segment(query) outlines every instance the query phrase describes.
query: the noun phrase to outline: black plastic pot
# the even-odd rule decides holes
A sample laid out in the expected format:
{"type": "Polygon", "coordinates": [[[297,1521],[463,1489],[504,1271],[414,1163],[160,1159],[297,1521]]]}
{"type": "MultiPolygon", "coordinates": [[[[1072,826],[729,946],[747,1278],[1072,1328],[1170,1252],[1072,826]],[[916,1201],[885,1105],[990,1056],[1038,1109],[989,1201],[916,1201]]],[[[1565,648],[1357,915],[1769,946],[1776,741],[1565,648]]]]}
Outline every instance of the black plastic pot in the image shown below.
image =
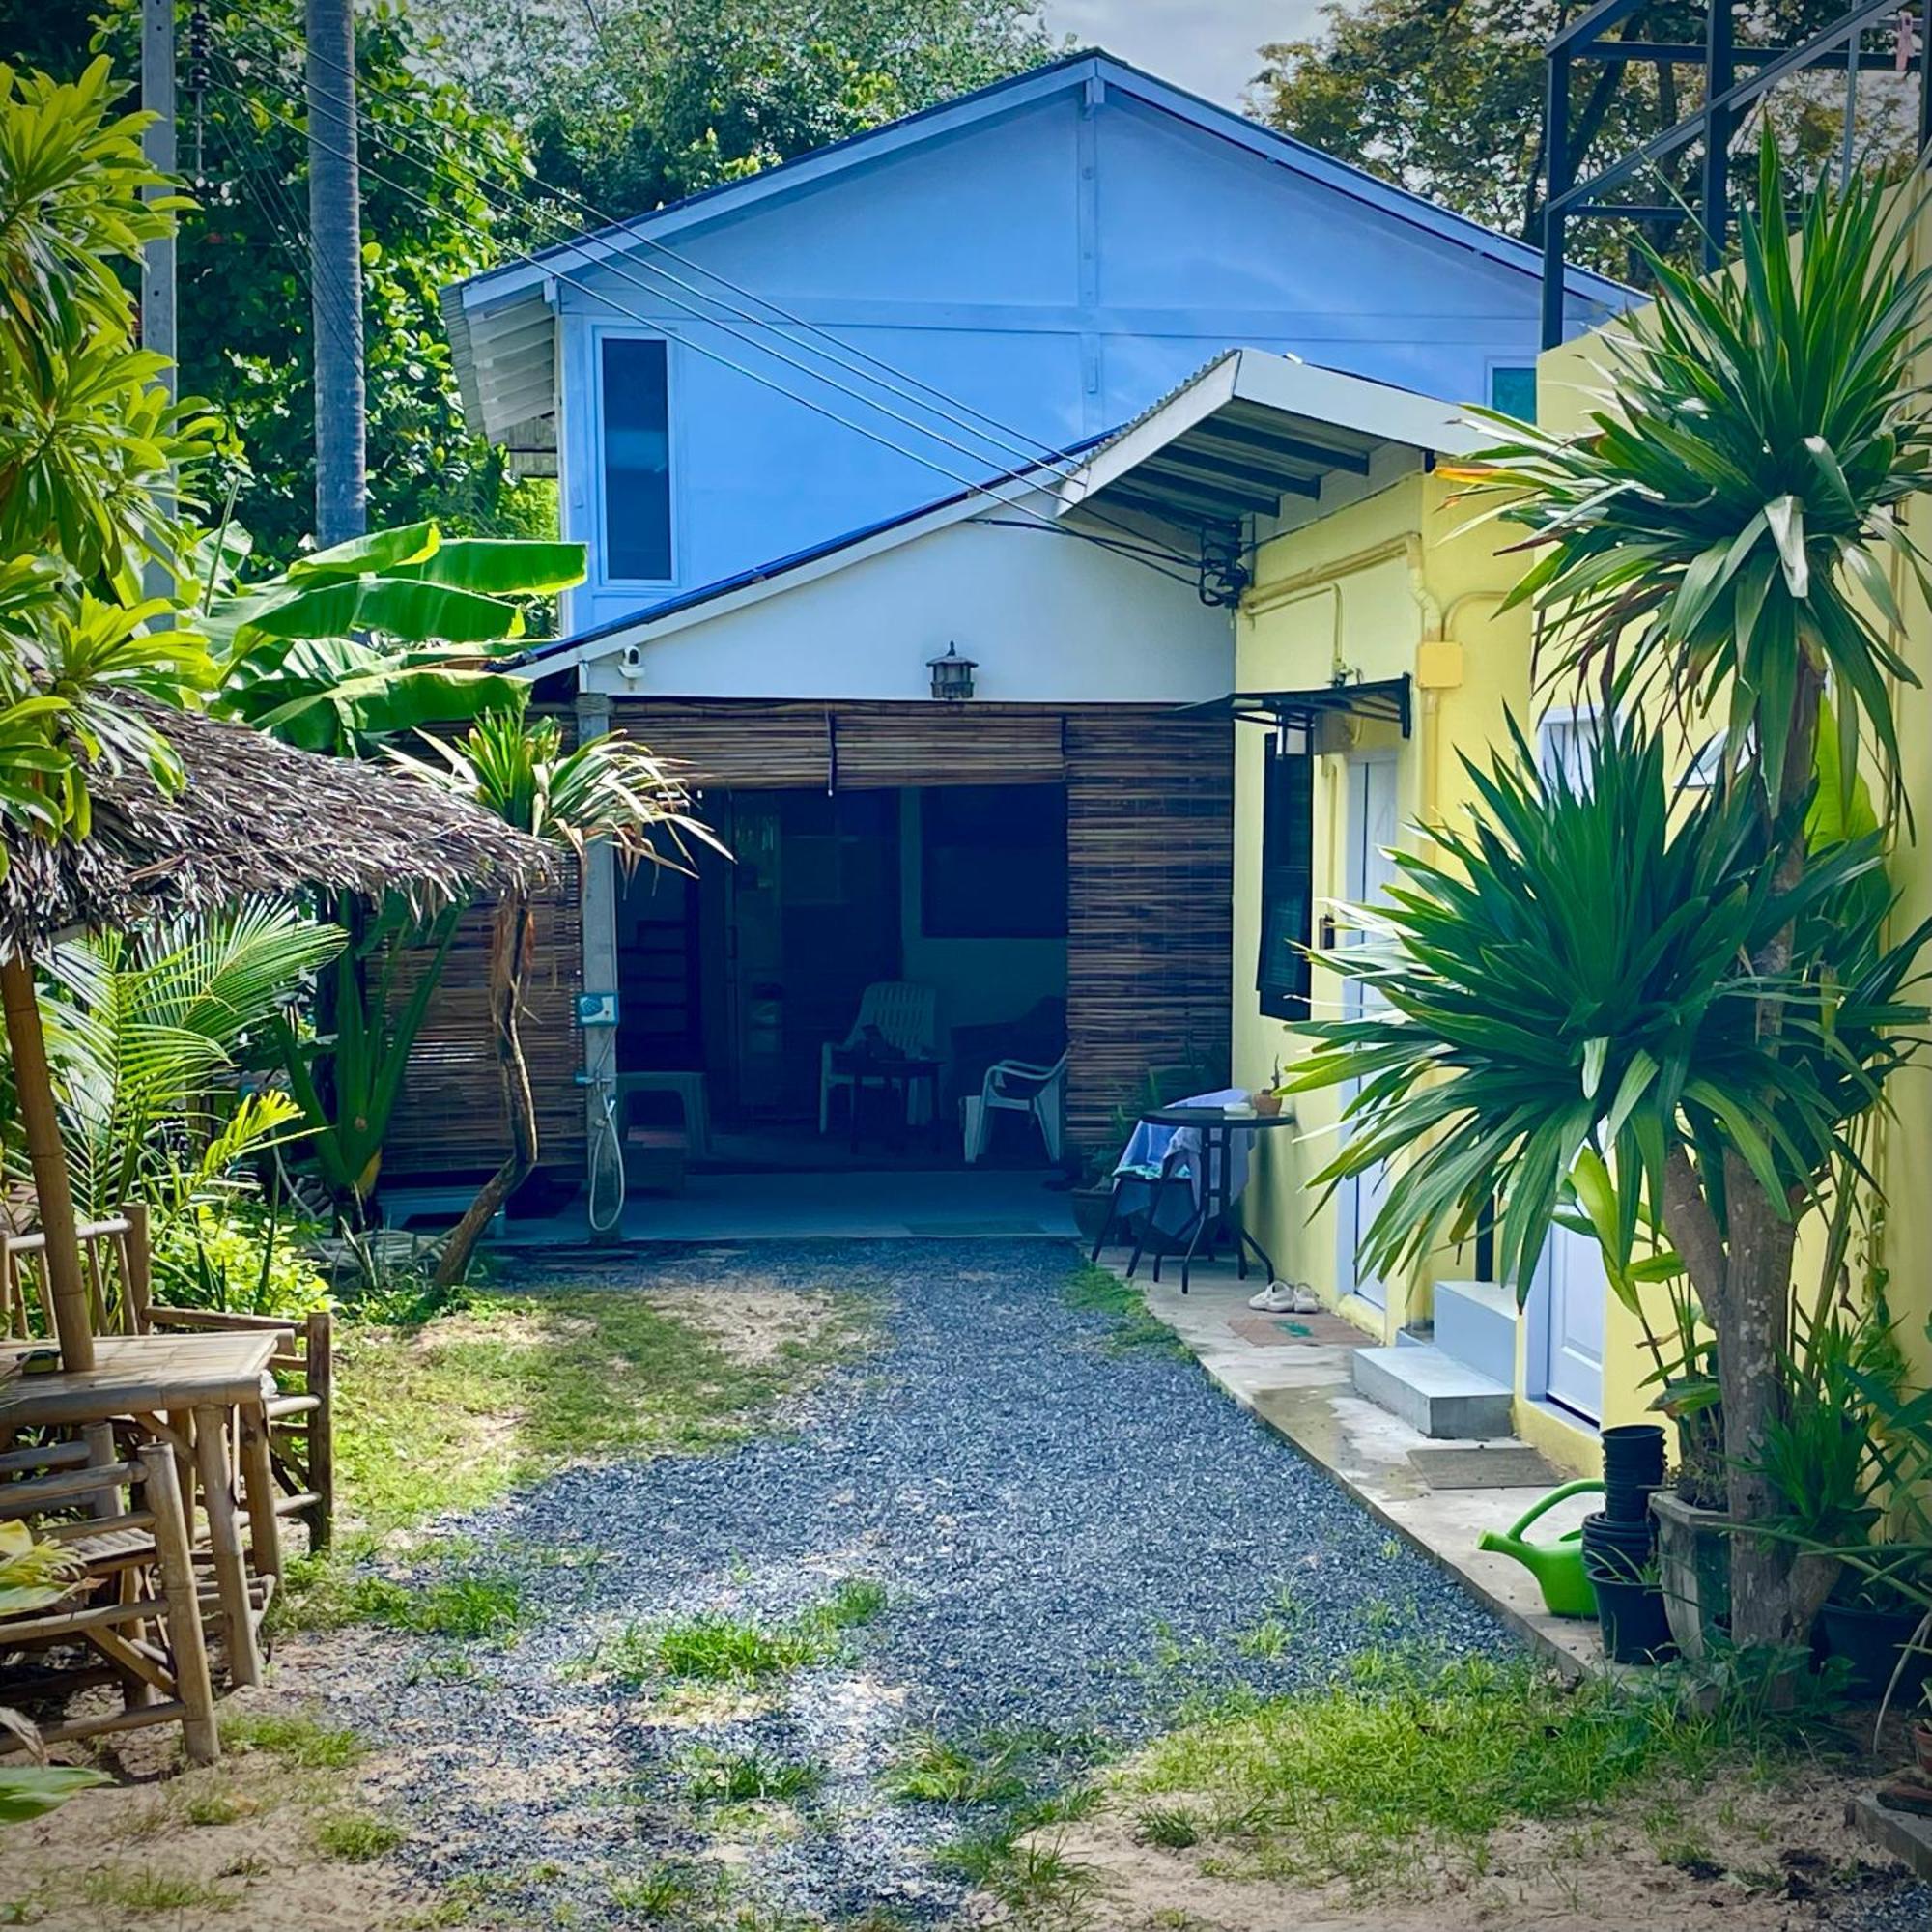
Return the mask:
{"type": "Polygon", "coordinates": [[[1662,1425],[1633,1424],[1614,1427],[1603,1432],[1604,1476],[1607,1492],[1662,1487],[1664,1476],[1664,1433],[1662,1425]]]}
{"type": "Polygon", "coordinates": [[[1825,1657],[1842,1658],[1851,1665],[1848,1691],[1861,1701],[1878,1702],[1890,1689],[1893,1705],[1901,1710],[1913,1707],[1932,1673],[1932,1653],[1905,1650],[1923,1616],[1919,1610],[1888,1611],[1828,1601],[1819,1616],[1819,1647],[1825,1657]],[[1892,1690],[1893,1671],[1897,1670],[1897,1686],[1892,1690]]]}
{"type": "Polygon", "coordinates": [[[1604,1514],[1612,1520],[1622,1522],[1638,1522],[1648,1520],[1650,1499],[1662,1486],[1655,1484],[1605,1484],[1604,1514]]]}
{"type": "Polygon", "coordinates": [[[1621,1580],[1593,1575],[1601,1633],[1608,1660],[1623,1664],[1649,1665],[1667,1661],[1678,1653],[1669,1630],[1662,1589],[1654,1582],[1621,1580]]]}
{"type": "Polygon", "coordinates": [[[1586,1571],[1594,1578],[1600,1572],[1614,1579],[1634,1580],[1655,1561],[1655,1525],[1647,1516],[1636,1521],[1620,1521],[1602,1512],[1584,1518],[1581,1540],[1586,1571]]]}

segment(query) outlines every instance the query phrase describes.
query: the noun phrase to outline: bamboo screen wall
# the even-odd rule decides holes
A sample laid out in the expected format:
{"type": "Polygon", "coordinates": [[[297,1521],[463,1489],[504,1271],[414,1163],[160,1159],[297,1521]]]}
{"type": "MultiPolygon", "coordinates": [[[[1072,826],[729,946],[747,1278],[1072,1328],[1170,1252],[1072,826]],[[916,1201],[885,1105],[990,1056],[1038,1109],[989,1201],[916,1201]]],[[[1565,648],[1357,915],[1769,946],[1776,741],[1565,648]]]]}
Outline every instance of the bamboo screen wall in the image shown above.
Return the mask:
{"type": "MultiPolygon", "coordinates": [[[[384,1173],[391,1179],[435,1173],[489,1171],[506,1156],[508,1142],[488,1007],[488,964],[492,905],[472,906],[461,920],[444,974],[412,1053],[384,1153],[384,1173]]],[[[583,1059],[575,1003],[582,977],[581,923],[575,867],[533,905],[537,965],[521,1032],[537,1108],[541,1167],[580,1173],[585,1162],[585,1120],[582,1092],[575,1083],[583,1059]]],[[[397,968],[397,1001],[403,1001],[429,953],[405,952],[397,968]]]]}
{"type": "MultiPolygon", "coordinates": [[[[1065,783],[1068,797],[1068,1128],[1076,1143],[1103,1145],[1114,1132],[1113,1109],[1133,1094],[1151,1065],[1227,1065],[1231,1001],[1233,793],[1232,725],[1150,707],[1095,706],[1064,710],[1018,706],[635,699],[613,703],[613,724],[684,766],[692,783],[725,788],[883,788],[958,783],[1065,783]]],[[[467,915],[411,1065],[384,1163],[391,1178],[493,1167],[506,1143],[487,1014],[488,909],[467,915]]],[[[543,1167],[561,1173],[582,1170],[582,1038],[574,1009],[581,980],[581,924],[574,874],[567,891],[537,907],[540,978],[524,1033],[539,1112],[543,1167]]]]}
{"type": "Polygon", "coordinates": [[[1150,1066],[1206,1066],[1217,1083],[1225,1081],[1230,1052],[1233,866],[1232,724],[1101,712],[1070,715],[1066,726],[1069,886],[1067,1126],[1080,1145],[1105,1145],[1114,1132],[1113,1109],[1135,1093],[1150,1066]]]}
{"type": "Polygon", "coordinates": [[[1079,1143],[1102,1143],[1113,1133],[1116,1104],[1132,1095],[1150,1066],[1184,1065],[1225,1068],[1230,1048],[1234,729],[1228,722],[1185,718],[1167,708],[1093,706],[1064,710],[984,705],[635,701],[613,705],[613,723],[689,768],[694,781],[742,789],[836,785],[846,788],[980,783],[1065,782],[1068,790],[1069,922],[1068,949],[1069,1130],[1079,1143]]]}

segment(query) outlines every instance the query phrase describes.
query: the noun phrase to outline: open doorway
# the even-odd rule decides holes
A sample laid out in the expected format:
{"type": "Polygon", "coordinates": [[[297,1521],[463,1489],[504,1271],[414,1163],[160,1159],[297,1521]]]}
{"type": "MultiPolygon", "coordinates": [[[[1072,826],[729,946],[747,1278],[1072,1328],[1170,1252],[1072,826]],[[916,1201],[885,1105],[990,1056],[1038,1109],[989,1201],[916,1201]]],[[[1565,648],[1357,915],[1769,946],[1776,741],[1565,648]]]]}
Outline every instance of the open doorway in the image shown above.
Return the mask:
{"type": "MultiPolygon", "coordinates": [[[[735,857],[731,866],[701,866],[697,880],[643,870],[623,885],[616,921],[620,969],[619,1082],[632,1147],[647,1149],[682,1132],[690,1164],[730,1170],[952,1166],[961,1161],[957,1105],[1002,1059],[1050,1065],[1065,1050],[1067,962],[1066,792],[1064,785],[1043,783],[849,789],[747,788],[706,793],[703,809],[735,857]],[[821,1094],[826,1046],[848,1040],[872,986],[910,986],[930,1012],[930,1086],[917,1096],[867,1089],[855,1133],[849,1086],[821,1094]],[[690,1147],[692,1075],[701,1079],[706,1145],[690,1147]],[[819,1131],[823,1097],[831,1131],[819,1131]]],[[[1002,1117],[985,1158],[996,1164],[1045,1166],[1042,1139],[1023,1117],[1002,1117]]]]}

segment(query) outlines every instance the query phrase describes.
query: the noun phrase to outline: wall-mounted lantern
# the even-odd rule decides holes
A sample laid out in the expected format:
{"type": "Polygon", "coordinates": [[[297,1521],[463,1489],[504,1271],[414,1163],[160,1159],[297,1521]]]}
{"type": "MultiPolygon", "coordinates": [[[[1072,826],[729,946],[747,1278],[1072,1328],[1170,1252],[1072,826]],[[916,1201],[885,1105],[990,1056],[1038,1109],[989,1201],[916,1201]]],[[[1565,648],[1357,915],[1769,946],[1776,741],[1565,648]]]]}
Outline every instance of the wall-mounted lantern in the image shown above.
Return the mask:
{"type": "Polygon", "coordinates": [[[928,660],[931,695],[934,699],[956,702],[971,699],[974,690],[973,674],[977,668],[976,660],[959,656],[955,644],[950,642],[946,653],[928,660]]]}

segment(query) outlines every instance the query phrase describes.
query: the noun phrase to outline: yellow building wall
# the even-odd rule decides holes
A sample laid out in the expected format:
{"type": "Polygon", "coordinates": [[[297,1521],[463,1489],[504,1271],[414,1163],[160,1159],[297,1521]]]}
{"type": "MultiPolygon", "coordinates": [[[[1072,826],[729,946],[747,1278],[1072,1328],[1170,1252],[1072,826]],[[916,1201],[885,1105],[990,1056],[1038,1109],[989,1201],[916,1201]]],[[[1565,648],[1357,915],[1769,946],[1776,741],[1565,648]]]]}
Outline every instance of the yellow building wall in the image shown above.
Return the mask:
{"type": "MultiPolygon", "coordinates": [[[[1347,898],[1348,769],[1352,756],[1394,751],[1401,844],[1413,851],[1424,838],[1417,824],[1460,810],[1470,791],[1457,753],[1484,753],[1504,732],[1504,707],[1527,708],[1530,631],[1524,612],[1497,613],[1517,566],[1494,554],[1500,538],[1493,529],[1467,530],[1471,508],[1435,476],[1417,472],[1264,547],[1236,622],[1236,689],[1247,691],[1300,689],[1328,684],[1340,668],[1350,682],[1414,678],[1412,731],[1405,742],[1394,724],[1336,719],[1321,743],[1315,777],[1315,887],[1317,913],[1347,898]]],[[[1429,1319],[1431,1285],[1473,1270],[1473,1251],[1447,1250],[1388,1288],[1387,1309],[1340,1293],[1337,1214],[1308,1185],[1338,1145],[1341,1095],[1330,1091],[1296,1097],[1297,1130],[1262,1137],[1244,1210],[1286,1277],[1307,1281],[1350,1319],[1385,1342],[1406,1322],[1429,1319]]],[[[1262,1015],[1254,987],[1259,943],[1262,788],[1269,733],[1242,725],[1236,744],[1234,1069],[1236,1085],[1263,1087],[1308,1050],[1286,1024],[1262,1015]]],[[[1339,1010],[1340,980],[1317,964],[1312,995],[1318,1013],[1339,1010]]]]}

